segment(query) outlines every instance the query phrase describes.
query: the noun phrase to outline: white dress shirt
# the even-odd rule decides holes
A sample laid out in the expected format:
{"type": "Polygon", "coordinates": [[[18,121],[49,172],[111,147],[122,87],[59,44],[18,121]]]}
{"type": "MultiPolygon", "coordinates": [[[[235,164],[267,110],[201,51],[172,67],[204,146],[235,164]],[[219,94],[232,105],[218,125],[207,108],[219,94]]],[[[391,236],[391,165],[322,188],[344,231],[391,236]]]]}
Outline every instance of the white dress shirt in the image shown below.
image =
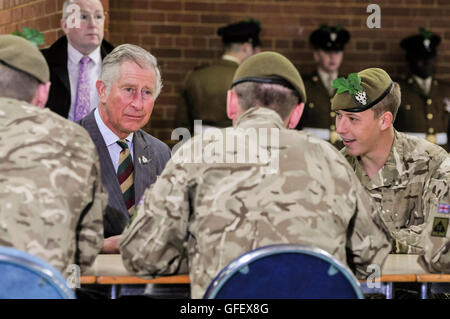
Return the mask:
{"type": "MultiPolygon", "coordinates": [[[[74,120],[74,108],[76,100],[77,90],[77,86],[79,69],[80,61],[83,57],[83,54],[78,51],[68,42],[68,71],[70,84],[71,94],[71,103],[69,112],[68,119],[72,121],[74,120]]],[[[96,108],[99,100],[98,95],[96,88],[96,82],[101,74],[102,66],[102,62],[100,50],[100,47],[96,49],[88,55],[91,60],[88,65],[89,79],[91,89],[90,94],[90,111],[96,108]]]]}
{"type": "MultiPolygon", "coordinates": [[[[97,125],[102,135],[109,152],[111,160],[115,169],[115,172],[117,172],[119,163],[119,155],[122,150],[121,146],[117,144],[119,137],[108,128],[102,120],[100,115],[98,109],[95,109],[94,114],[97,125]]],[[[133,145],[132,141],[134,132],[125,138],[126,140],[134,163],[133,145]]]]}

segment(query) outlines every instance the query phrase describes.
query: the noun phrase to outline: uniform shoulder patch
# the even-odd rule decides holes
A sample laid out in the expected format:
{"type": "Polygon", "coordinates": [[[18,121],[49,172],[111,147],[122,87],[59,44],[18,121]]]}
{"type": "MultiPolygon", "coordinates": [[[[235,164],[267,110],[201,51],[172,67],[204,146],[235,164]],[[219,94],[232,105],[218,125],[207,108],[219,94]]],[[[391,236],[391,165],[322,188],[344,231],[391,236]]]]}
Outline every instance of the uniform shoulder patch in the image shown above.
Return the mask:
{"type": "Polygon", "coordinates": [[[445,237],[447,232],[449,221],[449,219],[447,218],[435,217],[433,222],[433,226],[431,236],[436,237],[445,237]]]}
{"type": "Polygon", "coordinates": [[[450,210],[450,205],[445,203],[440,203],[438,207],[438,213],[447,214],[449,214],[450,210]]]}

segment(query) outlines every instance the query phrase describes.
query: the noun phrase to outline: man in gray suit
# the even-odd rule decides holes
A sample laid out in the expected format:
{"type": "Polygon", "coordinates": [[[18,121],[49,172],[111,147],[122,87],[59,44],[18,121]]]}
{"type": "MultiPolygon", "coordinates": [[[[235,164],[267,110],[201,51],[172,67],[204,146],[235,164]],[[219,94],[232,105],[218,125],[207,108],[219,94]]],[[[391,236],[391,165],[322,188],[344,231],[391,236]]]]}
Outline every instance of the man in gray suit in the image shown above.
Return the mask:
{"type": "Polygon", "coordinates": [[[102,253],[112,253],[117,252],[117,239],[124,229],[134,212],[134,207],[139,201],[145,189],[155,182],[157,177],[162,171],[171,155],[169,147],[159,140],[140,129],[149,121],[155,101],[161,90],[162,86],[161,76],[155,57],[145,50],[137,46],[129,44],[124,44],[116,48],[104,58],[101,76],[96,85],[99,96],[98,108],[94,110],[79,122],[89,133],[97,148],[100,160],[102,182],[109,195],[107,211],[104,218],[105,242],[102,249],[102,253]]]}

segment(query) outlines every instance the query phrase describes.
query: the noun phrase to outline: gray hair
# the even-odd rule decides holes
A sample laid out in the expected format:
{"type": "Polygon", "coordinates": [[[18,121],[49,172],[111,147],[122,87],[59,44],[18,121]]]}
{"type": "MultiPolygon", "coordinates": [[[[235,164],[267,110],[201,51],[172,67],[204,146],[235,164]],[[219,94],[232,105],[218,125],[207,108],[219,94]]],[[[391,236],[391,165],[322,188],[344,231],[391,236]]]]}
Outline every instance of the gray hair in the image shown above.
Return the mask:
{"type": "Polygon", "coordinates": [[[156,81],[155,100],[159,95],[163,86],[162,84],[161,73],[158,66],[156,58],[146,50],[138,46],[130,44],[122,44],[116,48],[104,58],[103,62],[102,71],[100,78],[105,84],[108,91],[119,76],[119,68],[123,62],[135,62],[139,67],[144,68],[150,67],[150,68],[154,69],[156,76],[156,81]]]}

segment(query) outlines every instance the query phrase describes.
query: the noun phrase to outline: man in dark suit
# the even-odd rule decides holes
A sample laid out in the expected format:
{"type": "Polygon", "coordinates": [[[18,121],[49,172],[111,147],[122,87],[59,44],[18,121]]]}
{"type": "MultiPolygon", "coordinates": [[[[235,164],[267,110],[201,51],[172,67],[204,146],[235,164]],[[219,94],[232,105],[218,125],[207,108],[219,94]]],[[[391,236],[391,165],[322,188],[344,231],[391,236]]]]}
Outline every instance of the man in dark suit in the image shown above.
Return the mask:
{"type": "Polygon", "coordinates": [[[98,103],[98,97],[95,86],[97,80],[101,73],[102,59],[113,49],[113,45],[104,40],[104,21],[105,17],[103,7],[99,0],[66,0],[63,5],[63,17],[61,21],[61,26],[65,35],[57,40],[51,47],[41,50],[50,68],[50,76],[52,85],[46,107],[70,120],[77,121],[95,108],[98,103]],[[83,101],[83,96],[78,94],[82,87],[82,73],[85,69],[88,92],[83,101]],[[86,68],[82,68],[82,61],[86,61],[86,68]],[[87,61],[82,59],[88,57],[87,61]]]}
{"type": "Polygon", "coordinates": [[[159,94],[162,86],[160,73],[155,57],[145,50],[135,45],[127,44],[116,47],[104,60],[101,77],[96,84],[99,96],[98,108],[94,110],[79,122],[88,131],[97,148],[100,158],[102,182],[109,195],[107,212],[104,218],[105,240],[102,252],[117,252],[116,235],[120,235],[134,213],[134,208],[138,203],[145,189],[155,182],[157,177],[162,171],[171,156],[171,151],[167,145],[140,129],[149,121],[154,105],[155,100],[159,94]]]}
{"type": "Polygon", "coordinates": [[[401,41],[400,45],[406,52],[406,58],[409,68],[409,74],[398,81],[400,85],[402,94],[402,99],[395,124],[396,129],[426,139],[431,142],[439,145],[449,151],[450,131],[450,83],[443,81],[434,78],[437,47],[441,43],[441,38],[437,35],[428,30],[421,28],[418,34],[406,38],[401,41]]]}
{"type": "Polygon", "coordinates": [[[344,55],[344,47],[350,38],[350,33],[339,25],[335,27],[333,26],[323,25],[310,34],[310,42],[314,49],[313,54],[314,59],[317,64],[317,69],[311,74],[305,77],[305,87],[308,101],[305,105],[304,114],[297,128],[307,131],[323,139],[327,140],[340,149],[343,145],[336,131],[335,120],[336,113],[331,110],[331,105],[330,101],[336,91],[332,86],[332,82],[339,77],[339,69],[343,61],[344,55]]]}
{"type": "Polygon", "coordinates": [[[219,28],[217,34],[221,36],[225,49],[223,56],[209,65],[204,65],[197,68],[187,74],[178,104],[174,122],[174,128],[183,127],[189,129],[192,133],[194,130],[194,120],[202,120],[203,130],[208,127],[225,127],[233,125],[226,113],[227,90],[229,90],[234,74],[240,63],[260,49],[261,44],[259,38],[260,27],[258,22],[252,20],[235,23],[219,28]]]}

